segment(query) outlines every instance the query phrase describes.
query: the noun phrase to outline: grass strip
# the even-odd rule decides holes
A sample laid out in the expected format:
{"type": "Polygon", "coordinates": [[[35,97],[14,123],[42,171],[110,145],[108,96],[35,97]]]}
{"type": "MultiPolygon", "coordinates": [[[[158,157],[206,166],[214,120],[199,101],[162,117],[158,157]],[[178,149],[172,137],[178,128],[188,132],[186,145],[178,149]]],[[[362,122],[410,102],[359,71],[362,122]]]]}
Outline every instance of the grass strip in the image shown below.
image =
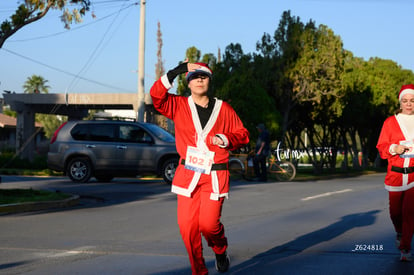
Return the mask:
{"type": "Polygon", "coordinates": [[[51,201],[62,200],[70,197],[69,194],[62,193],[43,190],[25,189],[0,189],[0,204],[9,204],[29,202],[34,202],[51,201]]]}

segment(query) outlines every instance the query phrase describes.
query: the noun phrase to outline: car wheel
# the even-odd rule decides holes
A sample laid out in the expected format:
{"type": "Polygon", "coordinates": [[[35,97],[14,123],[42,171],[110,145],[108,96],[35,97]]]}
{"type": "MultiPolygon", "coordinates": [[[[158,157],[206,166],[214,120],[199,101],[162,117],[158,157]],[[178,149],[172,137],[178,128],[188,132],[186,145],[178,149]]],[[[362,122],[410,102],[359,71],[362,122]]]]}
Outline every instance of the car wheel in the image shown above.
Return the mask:
{"type": "Polygon", "coordinates": [[[67,174],[70,179],[75,182],[83,183],[88,182],[92,175],[92,166],[88,158],[82,157],[78,157],[71,160],[70,161],[67,167],[67,174]]]}
{"type": "Polygon", "coordinates": [[[178,158],[173,158],[166,160],[163,165],[161,171],[164,181],[169,184],[173,184],[172,183],[175,173],[176,169],[178,165],[178,158]]]}

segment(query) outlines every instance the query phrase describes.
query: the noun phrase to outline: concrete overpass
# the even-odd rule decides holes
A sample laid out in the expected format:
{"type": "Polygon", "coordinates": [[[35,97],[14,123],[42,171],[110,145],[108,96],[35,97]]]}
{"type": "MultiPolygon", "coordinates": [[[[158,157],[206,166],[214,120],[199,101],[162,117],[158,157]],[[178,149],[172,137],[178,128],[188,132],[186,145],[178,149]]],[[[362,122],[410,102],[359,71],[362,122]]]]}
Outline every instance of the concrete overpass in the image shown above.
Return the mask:
{"type": "MultiPolygon", "coordinates": [[[[35,133],[35,113],[62,115],[67,116],[69,120],[81,119],[87,116],[90,109],[97,109],[134,110],[136,114],[138,107],[138,93],[108,94],[57,94],[53,93],[49,94],[28,94],[4,93],[3,96],[5,104],[10,106],[10,109],[17,112],[16,139],[16,150],[21,158],[33,160],[35,147],[34,137],[35,133]]],[[[145,94],[145,106],[152,105],[150,94],[145,94]]]]}

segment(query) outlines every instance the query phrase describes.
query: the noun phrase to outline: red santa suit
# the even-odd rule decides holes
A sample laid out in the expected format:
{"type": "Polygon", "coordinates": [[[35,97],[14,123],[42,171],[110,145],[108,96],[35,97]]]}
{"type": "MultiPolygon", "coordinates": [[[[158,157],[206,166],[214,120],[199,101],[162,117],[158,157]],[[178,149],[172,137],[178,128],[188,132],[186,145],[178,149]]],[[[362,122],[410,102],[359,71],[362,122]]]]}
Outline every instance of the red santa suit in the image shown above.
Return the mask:
{"type": "Polygon", "coordinates": [[[411,247],[411,241],[414,229],[414,188],[414,160],[413,156],[414,152],[409,151],[400,156],[394,152],[395,146],[401,144],[405,141],[413,141],[414,137],[414,115],[399,114],[385,119],[379,138],[377,146],[381,158],[388,160],[387,173],[385,179],[385,187],[389,192],[389,200],[390,216],[398,235],[402,234],[401,241],[399,248],[410,251],[411,247]]]}
{"type": "MultiPolygon", "coordinates": [[[[414,166],[414,158],[410,157],[401,157],[393,152],[392,150],[394,146],[400,144],[400,141],[409,140],[414,138],[414,136],[410,136],[408,125],[404,125],[402,121],[405,117],[410,118],[414,118],[414,116],[399,114],[398,115],[392,116],[386,119],[383,125],[381,133],[377,144],[377,148],[380,154],[381,158],[388,160],[387,174],[385,178],[385,188],[389,191],[404,191],[414,187],[414,173],[403,173],[392,171],[392,167],[406,168],[414,166]]],[[[407,152],[413,154],[414,152],[407,152]]],[[[413,124],[411,128],[414,128],[413,124]]]]}
{"type": "Polygon", "coordinates": [[[230,151],[249,143],[249,134],[232,107],[222,100],[216,99],[211,115],[203,129],[201,124],[197,109],[192,97],[186,97],[167,93],[171,86],[166,74],[152,85],[150,92],[154,106],[160,113],[174,121],[175,129],[176,146],[180,157],[180,164],[177,168],[172,184],[172,192],[178,194],[177,215],[182,237],[187,249],[194,274],[207,274],[202,253],[201,232],[206,239],[209,245],[217,255],[225,252],[227,248],[227,240],[224,234],[224,228],[220,221],[223,198],[228,197],[229,187],[229,173],[227,169],[214,170],[214,165],[221,164],[227,165],[230,151]],[[188,162],[187,153],[190,147],[203,151],[213,152],[213,168],[209,174],[202,173],[197,170],[189,170],[181,163],[188,162]],[[211,141],[214,136],[220,137],[224,142],[224,146],[213,145],[211,141]]]}

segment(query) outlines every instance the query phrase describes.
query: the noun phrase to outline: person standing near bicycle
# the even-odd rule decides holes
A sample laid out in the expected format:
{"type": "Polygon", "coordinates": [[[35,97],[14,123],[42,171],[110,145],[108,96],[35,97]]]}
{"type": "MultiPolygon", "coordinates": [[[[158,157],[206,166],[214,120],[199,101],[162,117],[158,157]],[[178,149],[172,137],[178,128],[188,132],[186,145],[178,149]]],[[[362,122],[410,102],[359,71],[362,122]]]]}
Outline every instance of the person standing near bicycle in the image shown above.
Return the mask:
{"type": "Polygon", "coordinates": [[[402,85],[398,97],[400,108],[395,115],[389,117],[384,121],[377,145],[377,148],[381,157],[388,160],[388,164],[387,173],[385,177],[385,188],[389,194],[389,209],[390,217],[396,232],[396,244],[401,254],[400,261],[412,261],[411,250],[411,244],[414,231],[414,130],[414,84],[402,85]]]}
{"type": "Polygon", "coordinates": [[[259,181],[267,181],[267,175],[266,160],[269,155],[270,151],[270,136],[268,131],[263,123],[260,123],[257,127],[259,134],[256,144],[255,151],[255,155],[253,161],[255,176],[254,180],[259,181]]]}
{"type": "Polygon", "coordinates": [[[232,107],[224,101],[208,96],[210,84],[213,73],[206,63],[190,63],[186,60],[154,83],[150,91],[154,106],[160,113],[174,121],[177,150],[181,158],[172,183],[172,192],[177,193],[177,220],[182,238],[188,253],[193,275],[208,274],[203,255],[202,235],[206,239],[207,243],[215,253],[216,259],[216,269],[220,272],[226,272],[231,264],[227,252],[228,245],[223,226],[220,220],[224,198],[228,198],[229,188],[229,173],[228,169],[229,151],[237,149],[249,143],[249,133],[232,107]],[[176,76],[186,72],[186,79],[191,93],[189,97],[168,93],[176,76]]]}

